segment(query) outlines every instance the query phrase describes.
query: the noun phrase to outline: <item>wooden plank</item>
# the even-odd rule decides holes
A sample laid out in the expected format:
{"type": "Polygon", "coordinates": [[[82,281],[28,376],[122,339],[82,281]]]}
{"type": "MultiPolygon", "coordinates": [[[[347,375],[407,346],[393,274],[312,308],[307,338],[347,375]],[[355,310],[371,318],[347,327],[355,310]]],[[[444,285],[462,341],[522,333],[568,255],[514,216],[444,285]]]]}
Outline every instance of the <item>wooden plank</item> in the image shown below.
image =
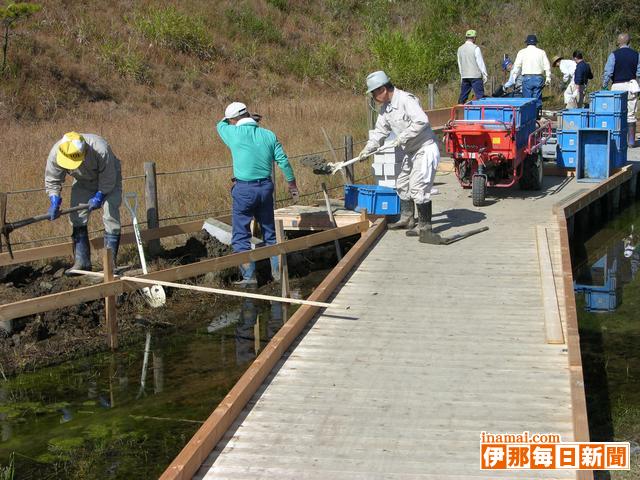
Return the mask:
{"type": "MultiPolygon", "coordinates": [[[[269,246],[262,247],[251,251],[238,253],[154,272],[138,277],[140,278],[165,281],[177,281],[214,271],[236,266],[249,261],[258,261],[276,255],[302,250],[341,238],[364,232],[369,228],[369,221],[362,221],[351,225],[317,233],[269,246]]],[[[0,320],[8,320],[99,299],[108,296],[136,290],[140,286],[120,280],[59,293],[2,305],[0,305],[0,320]]]]}
{"type": "MultiPolygon", "coordinates": [[[[19,250],[14,250],[14,258],[12,259],[8,253],[0,253],[0,266],[5,266],[63,256],[71,256],[73,253],[72,241],[58,244],[19,250]]],[[[180,224],[161,227],[154,229],[147,229],[141,231],[142,240],[145,241],[183,234],[187,234],[199,231],[202,227],[204,220],[196,220],[180,224]]],[[[135,244],[135,238],[133,233],[123,233],[121,237],[120,245],[135,244]]],[[[92,248],[97,251],[104,248],[104,238],[101,236],[90,240],[92,248]]],[[[230,216],[217,217],[222,221],[228,221],[230,216]]]]}
{"type": "MultiPolygon", "coordinates": [[[[117,349],[118,344],[117,333],[116,300],[115,296],[112,295],[105,297],[105,319],[107,338],[107,343],[110,349],[113,350],[117,349]]],[[[103,282],[108,283],[114,281],[113,262],[113,252],[109,247],[103,250],[103,264],[104,274],[103,282]]]]}
{"type": "Polygon", "coordinates": [[[546,227],[539,225],[536,228],[536,235],[538,250],[538,256],[540,271],[540,277],[545,315],[545,333],[547,343],[554,344],[564,344],[564,339],[558,302],[557,293],[553,272],[546,227]]]}
{"type": "MultiPolygon", "coordinates": [[[[200,466],[237,417],[286,350],[298,336],[317,311],[316,307],[304,306],[299,308],[286,324],[282,327],[223,400],[161,476],[162,480],[179,480],[191,478],[198,470],[200,466]]],[[[365,233],[312,294],[308,300],[321,301],[326,300],[373,243],[385,230],[386,220],[380,219],[365,233]]]]}
{"type": "MultiPolygon", "coordinates": [[[[284,297],[290,297],[290,289],[288,267],[287,255],[282,253],[279,257],[279,271],[281,287],[281,295],[284,297]]],[[[276,238],[278,244],[282,244],[285,240],[285,236],[284,231],[283,224],[281,220],[276,220],[276,238]]]]}

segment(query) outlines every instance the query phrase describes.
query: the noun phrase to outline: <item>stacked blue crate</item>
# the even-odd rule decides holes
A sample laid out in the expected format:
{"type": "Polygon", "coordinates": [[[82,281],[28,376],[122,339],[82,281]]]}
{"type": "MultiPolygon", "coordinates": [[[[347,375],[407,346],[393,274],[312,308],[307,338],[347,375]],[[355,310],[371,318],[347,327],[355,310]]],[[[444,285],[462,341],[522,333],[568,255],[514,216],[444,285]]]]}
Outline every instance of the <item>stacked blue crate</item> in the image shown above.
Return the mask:
{"type": "MultiPolygon", "coordinates": [[[[514,122],[513,116],[515,110],[516,142],[517,148],[523,148],[527,143],[530,135],[536,128],[537,110],[535,100],[531,98],[494,98],[486,97],[480,100],[475,100],[467,103],[464,107],[464,120],[491,120],[508,124],[514,122]]],[[[496,124],[496,128],[504,128],[501,126],[496,124]]],[[[487,124],[487,128],[492,127],[487,124]]]]}
{"type": "Polygon", "coordinates": [[[627,160],[627,134],[628,130],[627,119],[627,92],[619,91],[608,91],[607,90],[590,93],[590,105],[589,126],[593,128],[602,128],[610,131],[613,160],[613,167],[618,168],[624,166],[627,160]]]}
{"type": "Polygon", "coordinates": [[[558,143],[558,151],[556,161],[558,166],[562,168],[575,168],[577,163],[577,135],[578,129],[589,127],[589,113],[588,109],[566,109],[558,115],[557,139],[558,143]]]}

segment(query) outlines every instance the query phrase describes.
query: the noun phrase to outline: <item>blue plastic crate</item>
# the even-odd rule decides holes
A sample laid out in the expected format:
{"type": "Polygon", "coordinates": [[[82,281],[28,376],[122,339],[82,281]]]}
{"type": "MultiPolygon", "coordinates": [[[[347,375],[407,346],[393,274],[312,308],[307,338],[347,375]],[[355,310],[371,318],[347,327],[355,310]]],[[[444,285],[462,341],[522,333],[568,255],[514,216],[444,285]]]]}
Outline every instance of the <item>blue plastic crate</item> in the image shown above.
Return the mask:
{"type": "Polygon", "coordinates": [[[558,114],[558,130],[565,131],[576,131],[581,128],[585,128],[589,127],[589,110],[585,108],[581,109],[567,109],[558,114]]]}
{"type": "Polygon", "coordinates": [[[535,125],[537,115],[536,100],[529,98],[482,98],[484,99],[468,102],[464,108],[464,120],[480,120],[482,115],[482,111],[480,107],[484,105],[484,119],[493,120],[509,123],[513,122],[513,107],[515,107],[516,115],[516,128],[532,123],[535,125]]]}
{"type": "Polygon", "coordinates": [[[560,150],[566,150],[577,151],[577,138],[578,136],[577,131],[562,131],[558,136],[558,142],[560,150]]]}
{"type": "Polygon", "coordinates": [[[557,166],[561,168],[575,168],[577,163],[577,149],[573,150],[561,150],[559,149],[557,153],[556,162],[557,166]]]}
{"type": "Polygon", "coordinates": [[[588,311],[614,311],[617,306],[617,296],[615,291],[601,291],[596,289],[585,290],[585,309],[588,311]]]}
{"type": "Polygon", "coordinates": [[[627,92],[623,91],[614,91],[603,90],[590,93],[590,113],[614,113],[627,114],[627,92]]]}
{"type": "Polygon", "coordinates": [[[624,131],[619,133],[611,132],[611,138],[612,160],[612,164],[613,168],[620,168],[627,164],[627,133],[628,132],[624,131]]]}
{"type": "Polygon", "coordinates": [[[589,119],[589,127],[592,128],[607,129],[614,132],[620,132],[624,131],[626,134],[627,126],[627,115],[619,113],[592,113],[589,119]]]}
{"type": "Polygon", "coordinates": [[[365,208],[368,213],[383,215],[397,215],[400,211],[400,200],[396,191],[392,188],[373,185],[361,185],[345,184],[345,208],[351,210],[360,211],[365,208]]]}
{"type": "Polygon", "coordinates": [[[612,161],[611,134],[608,130],[602,129],[582,129],[578,131],[578,140],[576,172],[576,177],[578,182],[598,182],[609,177],[612,170],[612,161]]]}

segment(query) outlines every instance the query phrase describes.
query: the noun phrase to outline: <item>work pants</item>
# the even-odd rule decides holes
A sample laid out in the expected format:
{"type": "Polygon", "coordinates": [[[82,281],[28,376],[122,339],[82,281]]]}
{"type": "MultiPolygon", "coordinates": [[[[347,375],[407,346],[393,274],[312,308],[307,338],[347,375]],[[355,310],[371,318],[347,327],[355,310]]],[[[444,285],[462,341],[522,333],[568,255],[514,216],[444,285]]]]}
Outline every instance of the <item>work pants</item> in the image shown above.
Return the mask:
{"type": "Polygon", "coordinates": [[[250,225],[253,218],[259,223],[263,236],[263,240],[266,245],[276,244],[273,194],[274,188],[273,181],[270,178],[248,182],[237,180],[232,190],[232,248],[234,253],[251,250],[251,239],[252,235],[250,225]]]}
{"type": "Polygon", "coordinates": [[[573,81],[570,81],[565,90],[563,95],[566,109],[573,109],[578,108],[579,93],[579,89],[573,81]]]}
{"type": "Polygon", "coordinates": [[[472,89],[474,93],[476,100],[481,99],[485,96],[484,93],[484,88],[483,79],[481,78],[474,79],[470,78],[463,78],[461,81],[461,88],[458,103],[461,104],[465,103],[472,89]]]}
{"type": "Polygon", "coordinates": [[[405,153],[402,163],[401,170],[396,182],[396,186],[397,192],[401,200],[413,200],[415,204],[422,204],[430,201],[431,191],[440,157],[438,146],[435,141],[431,140],[424,144],[414,153],[405,153]]]}
{"type": "Polygon", "coordinates": [[[522,98],[532,98],[536,99],[536,106],[539,111],[542,107],[542,90],[546,81],[542,75],[523,75],[522,92],[522,98]]]}
{"type": "MultiPolygon", "coordinates": [[[[119,234],[121,229],[120,212],[120,208],[122,200],[122,185],[120,179],[113,190],[106,194],[102,208],[103,222],[106,234],[119,234]]],[[[98,192],[98,185],[87,185],[76,181],[71,188],[70,206],[73,207],[87,202],[98,192]]],[[[70,224],[75,227],[87,225],[90,213],[86,210],[69,213],[70,224]]]]}
{"type": "Polygon", "coordinates": [[[616,83],[612,84],[611,89],[613,91],[625,91],[628,93],[627,102],[627,119],[628,123],[636,123],[636,110],[637,106],[638,92],[634,91],[630,91],[638,88],[636,80],[630,80],[632,81],[616,83]]]}

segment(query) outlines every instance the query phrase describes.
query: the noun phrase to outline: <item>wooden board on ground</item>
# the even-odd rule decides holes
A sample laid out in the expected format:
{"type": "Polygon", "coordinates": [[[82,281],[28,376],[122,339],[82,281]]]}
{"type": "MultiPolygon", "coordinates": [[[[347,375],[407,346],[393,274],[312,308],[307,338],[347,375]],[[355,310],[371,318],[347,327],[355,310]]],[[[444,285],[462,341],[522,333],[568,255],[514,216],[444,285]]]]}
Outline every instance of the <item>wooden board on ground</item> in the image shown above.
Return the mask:
{"type": "MultiPolygon", "coordinates": [[[[310,231],[319,230],[326,230],[334,228],[327,213],[326,206],[315,206],[293,205],[275,210],[275,220],[282,220],[284,229],[287,230],[306,230],[310,231]]],[[[361,220],[360,213],[342,208],[333,207],[333,213],[336,224],[339,227],[359,222],[361,220]]]]}
{"type": "Polygon", "coordinates": [[[564,336],[561,321],[556,288],[551,259],[547,234],[547,229],[539,224],[536,228],[536,234],[542,291],[542,295],[544,306],[545,330],[546,342],[552,344],[564,344],[564,336]]]}

